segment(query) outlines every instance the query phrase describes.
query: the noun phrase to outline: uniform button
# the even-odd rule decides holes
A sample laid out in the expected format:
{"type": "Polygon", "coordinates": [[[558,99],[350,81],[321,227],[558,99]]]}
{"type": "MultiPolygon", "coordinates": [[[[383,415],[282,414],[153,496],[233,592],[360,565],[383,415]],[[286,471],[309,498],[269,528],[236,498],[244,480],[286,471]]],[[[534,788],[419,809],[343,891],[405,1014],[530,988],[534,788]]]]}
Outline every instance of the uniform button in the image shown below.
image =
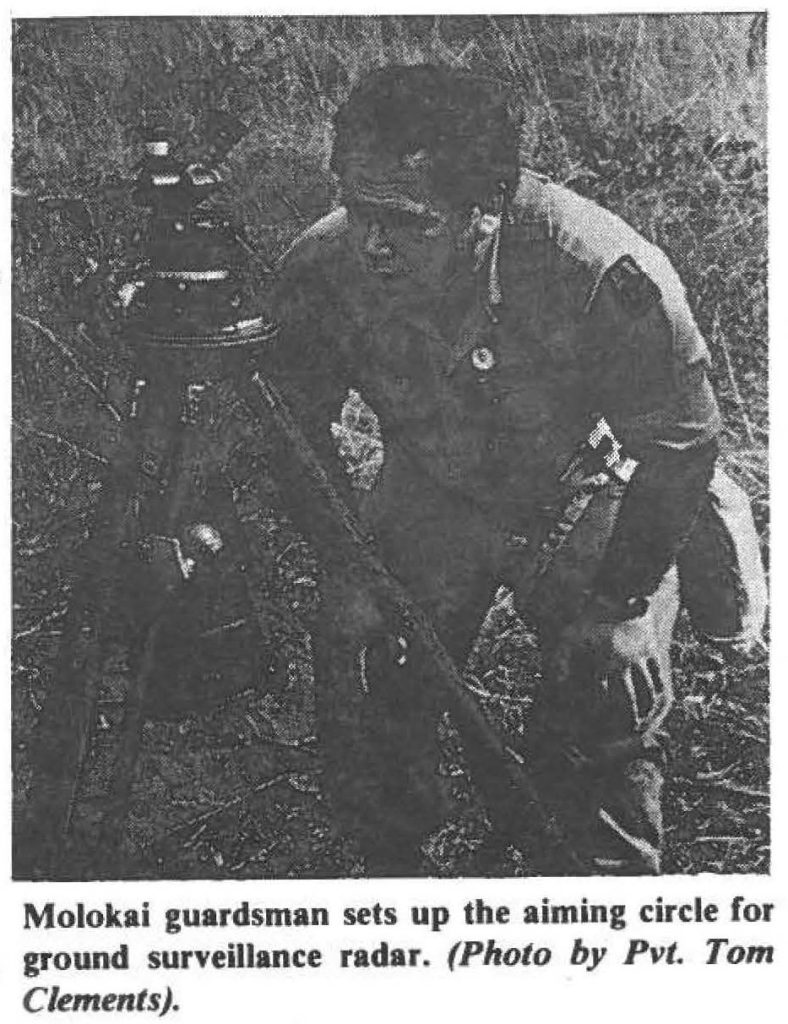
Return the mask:
{"type": "Polygon", "coordinates": [[[479,371],[487,371],[493,368],[495,364],[495,357],[491,349],[482,346],[473,349],[471,356],[472,363],[475,369],[479,371]]]}

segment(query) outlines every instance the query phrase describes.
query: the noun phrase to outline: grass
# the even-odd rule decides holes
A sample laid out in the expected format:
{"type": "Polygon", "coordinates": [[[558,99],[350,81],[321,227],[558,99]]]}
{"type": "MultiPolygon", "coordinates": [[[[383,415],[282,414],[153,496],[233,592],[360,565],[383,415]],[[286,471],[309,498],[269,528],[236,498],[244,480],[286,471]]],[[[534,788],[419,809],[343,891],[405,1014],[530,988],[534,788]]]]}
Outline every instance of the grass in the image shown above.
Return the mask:
{"type": "MultiPolygon", "coordinates": [[[[129,366],[117,341],[119,313],[112,299],[135,255],[140,213],[127,201],[127,183],[139,154],[136,125],[165,119],[186,156],[199,157],[205,133],[205,110],[216,106],[244,118],[251,130],[230,157],[225,205],[269,256],[331,203],[335,187],[327,171],[333,113],[363,71],[391,62],[435,61],[472,69],[506,86],[522,128],[521,159],[622,215],[669,253],[687,285],[690,301],[713,352],[715,384],[726,416],[725,455],[729,469],[749,493],[768,557],[765,17],[761,15],[682,15],[678,16],[185,19],[18,20],[14,25],[13,400],[15,458],[13,483],[15,790],[24,802],[27,782],[26,751],[47,690],[70,580],[69,561],[90,532],[92,510],[111,456],[116,423],[86,384],[84,370],[102,386],[122,378],[129,366]]],[[[314,785],[309,750],[285,772],[271,737],[308,735],[311,711],[303,702],[308,669],[307,633],[288,610],[303,588],[304,545],[273,515],[266,541],[275,570],[266,585],[286,627],[275,669],[281,696],[267,699],[247,693],[211,713],[147,727],[130,835],[136,870],[237,876],[360,872],[358,860],[336,835],[314,785]]],[[[683,624],[675,648],[679,700],[671,722],[675,748],[669,796],[668,870],[738,872],[769,869],[767,661],[762,657],[733,663],[694,639],[683,624]]],[[[482,640],[472,672],[490,712],[516,730],[528,705],[523,679],[532,656],[523,625],[506,619],[482,640]]],[[[461,823],[433,843],[433,870],[447,875],[462,869],[463,851],[484,826],[458,767],[455,779],[461,823]]],[[[514,860],[501,870],[528,871],[514,860]]]]}

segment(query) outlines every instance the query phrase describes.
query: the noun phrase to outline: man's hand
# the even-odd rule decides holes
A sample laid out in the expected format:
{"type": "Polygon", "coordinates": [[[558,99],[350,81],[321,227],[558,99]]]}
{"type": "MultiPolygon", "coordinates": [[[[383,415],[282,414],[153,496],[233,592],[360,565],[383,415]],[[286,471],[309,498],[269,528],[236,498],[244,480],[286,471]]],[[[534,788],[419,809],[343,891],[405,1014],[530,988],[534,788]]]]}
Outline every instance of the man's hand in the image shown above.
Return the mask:
{"type": "Polygon", "coordinates": [[[661,644],[658,632],[661,617],[650,608],[634,607],[635,614],[627,617],[627,608],[601,598],[593,598],[579,616],[561,631],[550,662],[548,686],[554,689],[548,700],[555,709],[558,703],[573,724],[571,730],[578,742],[574,755],[581,761],[590,758],[614,759],[632,752],[633,744],[649,745],[649,739],[660,726],[671,706],[672,692],[664,637],[661,644]]]}

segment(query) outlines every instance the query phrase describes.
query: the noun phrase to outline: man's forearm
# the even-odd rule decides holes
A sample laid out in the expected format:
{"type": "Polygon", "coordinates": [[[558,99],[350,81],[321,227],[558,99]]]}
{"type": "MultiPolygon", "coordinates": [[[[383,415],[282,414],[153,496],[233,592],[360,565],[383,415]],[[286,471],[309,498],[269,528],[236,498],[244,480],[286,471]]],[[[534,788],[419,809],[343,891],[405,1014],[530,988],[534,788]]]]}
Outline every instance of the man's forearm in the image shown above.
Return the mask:
{"type": "Polygon", "coordinates": [[[616,525],[595,582],[594,593],[617,605],[635,607],[638,600],[645,598],[654,591],[689,534],[712,476],[720,447],[715,439],[698,448],[681,451],[665,449],[654,452],[637,470],[624,496],[616,525]]]}

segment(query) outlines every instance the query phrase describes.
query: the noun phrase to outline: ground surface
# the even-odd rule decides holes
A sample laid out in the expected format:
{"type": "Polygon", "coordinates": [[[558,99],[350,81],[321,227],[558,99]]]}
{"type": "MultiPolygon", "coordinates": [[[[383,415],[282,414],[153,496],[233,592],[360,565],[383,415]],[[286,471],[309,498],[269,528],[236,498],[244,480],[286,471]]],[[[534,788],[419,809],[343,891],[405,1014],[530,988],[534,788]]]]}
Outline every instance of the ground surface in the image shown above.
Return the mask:
{"type": "MultiPolygon", "coordinates": [[[[752,499],[764,552],[768,556],[766,228],[764,18],[720,17],[561,19],[319,19],[18,22],[14,31],[14,618],[13,681],[15,800],[21,810],[29,798],[28,754],[47,694],[73,573],[111,457],[113,424],[101,400],[108,373],[123,377],[125,358],[117,343],[117,290],[134,256],[140,214],[127,202],[127,183],[140,151],[131,127],[165,117],[187,156],[200,155],[205,109],[218,105],[245,118],[251,131],[230,157],[225,207],[246,223],[252,242],[270,255],[330,202],[333,186],[326,170],[331,115],[360,71],[383,63],[429,59],[466,65],[505,84],[525,122],[522,159],[618,212],[667,250],[682,275],[714,359],[715,382],[726,415],[725,462],[752,499]]],[[[319,755],[314,745],[307,629],[302,613],[314,596],[310,554],[274,509],[270,551],[276,570],[266,584],[285,624],[273,665],[273,693],[250,689],[211,711],[146,725],[135,784],[126,847],[129,872],[144,875],[250,877],[364,874],[364,864],[337,832],[320,794],[319,755]]],[[[675,645],[678,700],[670,723],[674,739],[668,813],[667,871],[739,872],[769,870],[768,668],[765,653],[734,661],[695,640],[684,622],[675,645]]],[[[490,713],[515,734],[523,727],[538,670],[527,629],[503,614],[488,624],[467,676],[490,713]]],[[[444,770],[453,778],[457,812],[425,849],[425,872],[463,874],[486,827],[448,725],[444,770]]],[[[494,868],[497,874],[529,873],[527,860],[510,849],[494,868]]]]}

